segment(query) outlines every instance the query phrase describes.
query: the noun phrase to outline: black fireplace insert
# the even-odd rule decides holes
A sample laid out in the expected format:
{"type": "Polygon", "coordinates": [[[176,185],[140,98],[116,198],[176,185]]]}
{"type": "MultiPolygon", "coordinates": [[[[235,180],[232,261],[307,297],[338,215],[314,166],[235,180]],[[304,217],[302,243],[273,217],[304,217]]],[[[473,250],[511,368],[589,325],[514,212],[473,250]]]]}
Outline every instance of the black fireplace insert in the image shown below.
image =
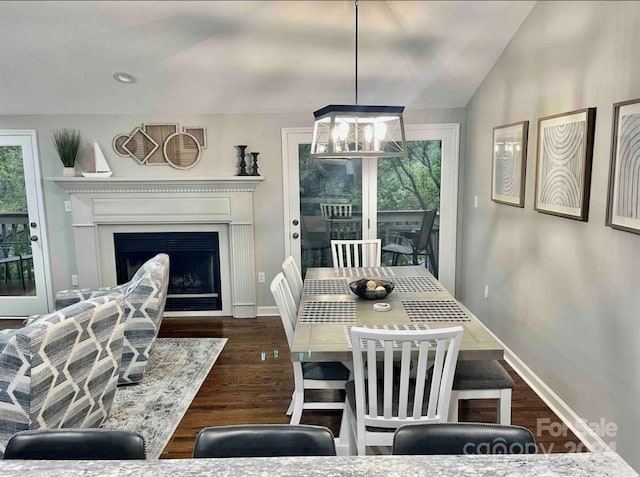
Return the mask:
{"type": "Polygon", "coordinates": [[[141,265],[150,258],[159,253],[167,253],[170,258],[170,273],[166,311],[197,311],[222,309],[220,275],[219,238],[217,232],[168,232],[166,233],[114,233],[117,283],[122,284],[130,280],[141,265]]]}

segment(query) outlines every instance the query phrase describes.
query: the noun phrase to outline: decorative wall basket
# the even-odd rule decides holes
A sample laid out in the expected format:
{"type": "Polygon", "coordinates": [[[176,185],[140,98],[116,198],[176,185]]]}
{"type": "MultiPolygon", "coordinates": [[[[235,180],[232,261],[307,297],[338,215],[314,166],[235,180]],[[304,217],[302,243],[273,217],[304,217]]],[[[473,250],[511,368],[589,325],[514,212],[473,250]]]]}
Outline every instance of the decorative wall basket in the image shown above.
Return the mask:
{"type": "Polygon", "coordinates": [[[194,166],[199,160],[201,151],[200,146],[196,138],[191,134],[184,132],[179,132],[173,134],[167,138],[164,144],[164,156],[169,165],[177,169],[188,169],[194,166]]]}
{"type": "MultiPolygon", "coordinates": [[[[165,142],[170,136],[178,131],[178,124],[163,123],[165,124],[144,124],[143,126],[144,130],[155,142],[161,146],[165,144],[165,142]]],[[[158,147],[149,157],[145,164],[146,165],[167,165],[167,162],[163,153],[163,147],[158,147]]]]}
{"type": "Polygon", "coordinates": [[[126,151],[141,164],[144,164],[153,153],[160,146],[140,128],[137,128],[131,135],[128,140],[123,143],[122,148],[126,151]]]}
{"type": "Polygon", "coordinates": [[[180,132],[178,123],[147,123],[137,128],[130,134],[119,134],[113,138],[113,149],[120,157],[132,157],[142,165],[169,165],[178,169],[188,169],[194,166],[200,158],[202,149],[207,148],[206,128],[202,126],[184,126],[180,132]]]}
{"type": "Polygon", "coordinates": [[[121,157],[130,157],[129,153],[123,148],[123,144],[131,137],[127,134],[121,134],[115,137],[114,137],[112,146],[117,155],[121,157]]]}
{"type": "Polygon", "coordinates": [[[182,131],[191,134],[197,140],[199,145],[201,149],[205,149],[207,146],[206,135],[206,131],[204,127],[198,126],[185,126],[182,131]]]}

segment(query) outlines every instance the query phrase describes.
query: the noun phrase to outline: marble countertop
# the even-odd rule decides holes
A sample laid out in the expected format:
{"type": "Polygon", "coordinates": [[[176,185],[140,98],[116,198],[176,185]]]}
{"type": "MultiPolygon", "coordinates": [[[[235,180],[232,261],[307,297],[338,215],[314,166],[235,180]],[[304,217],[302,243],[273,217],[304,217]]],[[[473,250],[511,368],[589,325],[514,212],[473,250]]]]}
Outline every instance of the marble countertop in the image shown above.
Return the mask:
{"type": "Polygon", "coordinates": [[[621,477],[637,475],[620,456],[612,452],[596,453],[480,456],[476,455],[452,456],[378,456],[356,457],[302,457],[280,458],[207,459],[135,461],[40,461],[12,460],[0,461],[0,473],[3,477],[36,475],[42,477],[63,475],[67,477],[84,476],[147,476],[151,477],[172,476],[302,476],[428,476],[439,475],[472,477],[477,476],[556,476],[589,477],[612,476],[621,477]]]}

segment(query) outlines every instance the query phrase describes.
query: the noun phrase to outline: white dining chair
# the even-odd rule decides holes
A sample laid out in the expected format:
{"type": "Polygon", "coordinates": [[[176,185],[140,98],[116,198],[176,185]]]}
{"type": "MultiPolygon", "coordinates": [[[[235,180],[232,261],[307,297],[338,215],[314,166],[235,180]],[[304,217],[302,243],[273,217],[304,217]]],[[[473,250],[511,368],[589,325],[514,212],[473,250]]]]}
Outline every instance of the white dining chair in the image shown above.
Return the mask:
{"type": "Polygon", "coordinates": [[[362,240],[331,240],[332,259],[334,268],[353,267],[377,267],[381,266],[381,239],[364,239],[362,240]]]}
{"type": "Polygon", "coordinates": [[[296,311],[299,307],[303,292],[303,280],[299,269],[293,257],[289,256],[284,261],[282,265],[283,272],[293,295],[296,311]]]}
{"type": "MultiPolygon", "coordinates": [[[[345,388],[345,384],[350,375],[350,371],[341,362],[318,362],[308,363],[292,361],[294,376],[294,390],[291,403],[287,411],[287,415],[291,415],[290,424],[299,424],[304,409],[322,409],[327,410],[344,409],[346,403],[333,401],[317,402],[309,402],[304,399],[304,389],[334,389],[341,390],[345,388]]],[[[271,283],[271,290],[277,305],[290,349],[291,349],[296,322],[296,309],[292,293],[283,273],[278,273],[271,283]]]]}
{"type": "Polygon", "coordinates": [[[340,204],[320,203],[321,215],[327,218],[347,218],[352,217],[352,204],[340,204]]]}
{"type": "Polygon", "coordinates": [[[364,455],[368,446],[392,446],[395,429],[403,425],[433,422],[447,422],[453,378],[464,328],[457,326],[449,328],[426,330],[393,330],[358,327],[351,328],[354,380],[346,383],[347,407],[347,417],[358,455],[364,455]],[[416,359],[415,377],[411,369],[412,353],[416,359]],[[393,364],[400,357],[398,370],[393,364]],[[379,360],[378,351],[382,352],[382,360],[379,360]]]}

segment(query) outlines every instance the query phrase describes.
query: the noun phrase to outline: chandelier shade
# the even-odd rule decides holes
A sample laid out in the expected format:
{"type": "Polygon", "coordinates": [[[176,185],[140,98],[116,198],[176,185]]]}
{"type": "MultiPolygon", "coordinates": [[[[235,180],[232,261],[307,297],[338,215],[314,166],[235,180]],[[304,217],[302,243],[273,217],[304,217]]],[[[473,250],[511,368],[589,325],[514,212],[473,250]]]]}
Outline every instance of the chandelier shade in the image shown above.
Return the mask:
{"type": "Polygon", "coordinates": [[[314,112],[315,119],[311,151],[311,156],[318,158],[371,157],[406,157],[405,136],[403,118],[402,114],[404,110],[404,106],[331,105],[330,105],[314,112]]]}

